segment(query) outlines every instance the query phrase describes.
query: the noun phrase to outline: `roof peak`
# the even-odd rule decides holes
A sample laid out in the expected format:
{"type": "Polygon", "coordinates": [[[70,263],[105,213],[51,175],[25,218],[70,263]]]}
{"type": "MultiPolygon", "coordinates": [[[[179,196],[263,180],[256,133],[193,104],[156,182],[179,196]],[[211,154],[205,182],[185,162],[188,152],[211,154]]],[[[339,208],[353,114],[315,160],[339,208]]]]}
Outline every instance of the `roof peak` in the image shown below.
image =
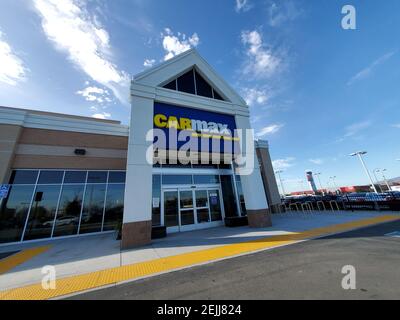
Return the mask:
{"type": "Polygon", "coordinates": [[[142,84],[153,87],[157,87],[183,72],[191,67],[196,66],[200,72],[217,91],[221,93],[224,98],[231,103],[243,106],[248,106],[244,100],[214,69],[199,53],[194,47],[188,50],[146,70],[135,75],[132,80],[132,85],[138,84],[142,84]]]}

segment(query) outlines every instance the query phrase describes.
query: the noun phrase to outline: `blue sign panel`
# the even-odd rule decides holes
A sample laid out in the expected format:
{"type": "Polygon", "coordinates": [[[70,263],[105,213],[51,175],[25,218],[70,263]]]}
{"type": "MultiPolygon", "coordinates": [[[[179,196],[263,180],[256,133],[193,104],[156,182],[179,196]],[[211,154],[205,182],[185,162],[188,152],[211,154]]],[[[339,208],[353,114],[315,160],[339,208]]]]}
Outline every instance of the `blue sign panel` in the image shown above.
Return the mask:
{"type": "Polygon", "coordinates": [[[238,138],[235,134],[236,125],[234,116],[230,115],[184,107],[155,102],[154,107],[154,129],[160,129],[165,135],[166,150],[179,150],[184,145],[188,146],[190,141],[190,150],[195,151],[221,153],[229,153],[238,152],[238,138]]]}
{"type": "Polygon", "coordinates": [[[10,187],[9,185],[0,185],[0,199],[5,198],[9,195],[8,194],[10,187]]]}

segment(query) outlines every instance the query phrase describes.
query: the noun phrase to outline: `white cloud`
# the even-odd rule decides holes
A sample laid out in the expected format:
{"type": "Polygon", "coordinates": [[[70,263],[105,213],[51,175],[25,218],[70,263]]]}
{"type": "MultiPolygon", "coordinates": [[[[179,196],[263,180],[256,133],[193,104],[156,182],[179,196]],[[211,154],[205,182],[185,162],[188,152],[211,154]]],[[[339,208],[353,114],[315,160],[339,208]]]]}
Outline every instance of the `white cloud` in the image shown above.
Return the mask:
{"type": "Polygon", "coordinates": [[[236,3],[235,8],[236,12],[245,12],[251,9],[252,7],[248,0],[236,0],[236,3]]]}
{"type": "Polygon", "coordinates": [[[241,38],[242,44],[246,46],[246,54],[248,58],[244,65],[243,73],[246,75],[252,75],[258,78],[262,78],[269,77],[275,73],[278,69],[282,63],[281,58],[274,54],[271,49],[267,48],[263,42],[262,36],[258,31],[254,30],[255,31],[243,31],[241,34],[241,38]]]}
{"type": "Polygon", "coordinates": [[[362,70],[352,77],[347,83],[348,86],[350,86],[356,82],[360,80],[362,80],[370,76],[376,67],[377,67],[385,62],[392,57],[395,53],[394,50],[393,52],[389,52],[385,54],[373,62],[367,67],[362,70]]]}
{"type": "Polygon", "coordinates": [[[310,162],[316,165],[322,165],[324,161],[322,160],[324,159],[317,158],[315,159],[309,159],[310,162]]]}
{"type": "Polygon", "coordinates": [[[369,121],[357,122],[359,123],[354,123],[350,125],[345,128],[345,133],[344,137],[346,138],[351,137],[366,129],[372,125],[372,122],[368,120],[369,121]]]}
{"type": "Polygon", "coordinates": [[[26,72],[23,61],[13,52],[11,47],[3,38],[3,34],[0,30],[0,81],[9,85],[15,86],[19,82],[25,80],[26,72]]]}
{"type": "Polygon", "coordinates": [[[95,102],[102,104],[103,103],[112,101],[107,90],[100,88],[92,86],[90,86],[82,90],[76,92],[76,94],[78,94],[85,98],[86,101],[95,102]]]}
{"type": "Polygon", "coordinates": [[[246,102],[249,106],[253,106],[257,104],[260,105],[267,103],[270,97],[270,95],[267,91],[267,89],[251,88],[245,88],[241,91],[243,91],[243,95],[246,102]]]}
{"type": "Polygon", "coordinates": [[[256,134],[257,137],[262,137],[266,135],[273,134],[279,131],[283,126],[282,124],[274,124],[267,126],[263,128],[258,132],[256,134]]]}
{"type": "Polygon", "coordinates": [[[345,132],[342,137],[338,138],[335,142],[339,143],[344,141],[347,139],[351,138],[356,140],[362,138],[362,137],[356,135],[360,134],[363,130],[364,131],[372,125],[372,121],[368,120],[364,121],[363,121],[351,124],[344,129],[345,132]]]}
{"type": "Polygon", "coordinates": [[[107,119],[111,117],[111,114],[109,113],[103,112],[101,113],[97,113],[92,115],[93,118],[102,119],[107,119]]]}
{"type": "Polygon", "coordinates": [[[400,123],[398,124],[391,125],[394,126],[392,127],[399,128],[400,130],[400,123]]]}
{"type": "Polygon", "coordinates": [[[269,4],[268,12],[269,18],[268,22],[270,26],[274,27],[278,27],[289,21],[293,21],[298,17],[303,14],[303,10],[299,9],[296,5],[294,1],[281,1],[277,2],[271,1],[269,4]]]}
{"type": "Polygon", "coordinates": [[[155,59],[145,59],[144,63],[143,64],[144,67],[152,67],[156,61],[155,59]]]}
{"type": "Polygon", "coordinates": [[[108,32],[104,29],[98,21],[97,17],[88,13],[82,1],[78,0],[33,0],[35,8],[42,19],[42,27],[47,37],[55,44],[56,48],[68,54],[68,58],[80,69],[87,74],[90,78],[112,90],[115,96],[123,103],[127,103],[128,99],[128,92],[129,78],[125,72],[118,70],[115,64],[110,61],[111,55],[110,40],[108,32]]]}
{"type": "Polygon", "coordinates": [[[178,32],[178,34],[174,35],[170,28],[165,28],[163,33],[161,35],[163,39],[162,42],[165,53],[164,60],[168,60],[179,54],[184,52],[194,47],[197,47],[200,41],[200,40],[196,32],[191,37],[187,37],[185,34],[178,32]]]}
{"type": "Polygon", "coordinates": [[[286,169],[291,167],[295,165],[293,162],[295,161],[295,158],[293,157],[286,157],[286,158],[274,160],[272,162],[273,168],[276,170],[286,169]]]}

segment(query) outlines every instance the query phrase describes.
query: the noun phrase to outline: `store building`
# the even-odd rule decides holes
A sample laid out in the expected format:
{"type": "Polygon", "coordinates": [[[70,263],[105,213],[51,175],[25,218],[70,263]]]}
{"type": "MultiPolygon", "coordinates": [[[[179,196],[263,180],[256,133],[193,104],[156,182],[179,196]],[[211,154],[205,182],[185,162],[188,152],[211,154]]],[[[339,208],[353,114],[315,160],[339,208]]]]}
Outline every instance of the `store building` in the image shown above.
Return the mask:
{"type": "Polygon", "coordinates": [[[6,243],[72,236],[114,231],[122,225],[122,247],[127,248],[150,243],[153,226],[166,226],[167,233],[200,229],[223,225],[226,217],[247,216],[250,227],[271,226],[271,212],[278,203],[279,197],[266,142],[258,141],[255,148],[245,148],[244,138],[228,134],[236,130],[250,128],[248,105],[213,70],[195,50],[190,50],[136,76],[131,85],[131,116],[129,128],[116,121],[4,107],[0,107],[0,183],[3,187],[0,210],[0,243],[6,243]],[[185,153],[187,162],[183,163],[178,151],[186,144],[172,137],[172,133],[188,132],[198,143],[197,148],[185,153]],[[251,149],[252,170],[246,172],[240,165],[234,165],[238,150],[242,156],[248,156],[251,149]],[[156,132],[166,134],[168,138],[164,148],[155,148],[156,132]],[[204,163],[205,158],[222,160],[204,163]],[[240,149],[234,147],[240,142],[240,149]]]}

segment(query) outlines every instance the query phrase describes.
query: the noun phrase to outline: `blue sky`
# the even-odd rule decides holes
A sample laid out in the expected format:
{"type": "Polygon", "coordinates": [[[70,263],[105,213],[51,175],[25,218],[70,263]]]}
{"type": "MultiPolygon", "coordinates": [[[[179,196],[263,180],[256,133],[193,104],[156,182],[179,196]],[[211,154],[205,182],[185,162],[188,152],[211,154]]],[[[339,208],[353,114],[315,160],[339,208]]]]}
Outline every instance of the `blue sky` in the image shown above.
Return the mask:
{"type": "Polygon", "coordinates": [[[129,118],[128,90],[130,77],[193,46],[250,104],[253,126],[259,138],[269,140],[275,167],[285,170],[282,174],[287,191],[301,189],[305,170],[320,171],[323,185],[328,186],[329,177],[336,176],[337,185],[368,184],[358,160],[347,155],[353,151],[368,150],[366,161],[371,172],[374,168],[386,168],[390,177],[400,176],[400,150],[399,146],[400,128],[400,2],[396,0],[375,1],[305,0],[223,0],[219,1],[83,0],[2,0],[0,4],[0,104],[4,105],[114,119],[127,123],[129,118]],[[344,30],[341,26],[341,10],[344,4],[351,4],[357,9],[357,30],[344,30]]]}

